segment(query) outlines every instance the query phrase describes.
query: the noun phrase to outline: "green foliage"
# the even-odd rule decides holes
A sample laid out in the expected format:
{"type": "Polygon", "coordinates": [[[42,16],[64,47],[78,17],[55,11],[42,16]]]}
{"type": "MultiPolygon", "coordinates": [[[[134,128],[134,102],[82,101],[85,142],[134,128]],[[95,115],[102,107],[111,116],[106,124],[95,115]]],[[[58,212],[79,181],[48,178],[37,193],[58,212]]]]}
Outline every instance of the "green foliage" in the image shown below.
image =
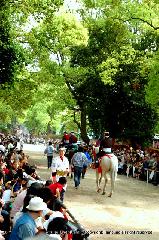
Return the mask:
{"type": "Polygon", "coordinates": [[[10,14],[9,1],[7,0],[2,0],[0,4],[0,57],[1,55],[0,64],[0,83],[1,85],[2,83],[4,88],[4,84],[11,83],[14,81],[15,75],[16,70],[21,66],[24,59],[22,52],[18,45],[16,44],[15,43],[11,35],[11,28],[10,17],[9,19],[10,14]]]}
{"type": "MultiPolygon", "coordinates": [[[[149,61],[150,68],[151,70],[149,74],[149,80],[148,85],[146,89],[146,99],[148,103],[150,103],[154,110],[156,110],[158,114],[158,120],[159,118],[159,51],[157,51],[153,58],[149,61]]],[[[155,132],[159,133],[159,119],[156,125],[155,132]]]]}
{"type": "Polygon", "coordinates": [[[90,35],[88,46],[84,48],[73,50],[72,67],[79,69],[85,68],[85,74],[77,77],[73,84],[70,80],[70,83],[74,91],[73,93],[77,100],[79,106],[85,103],[89,120],[89,123],[96,135],[98,135],[107,128],[111,132],[112,136],[120,138],[128,138],[136,141],[139,143],[143,143],[146,139],[150,139],[152,136],[157,117],[156,112],[145,101],[145,87],[148,82],[148,74],[150,69],[146,59],[146,52],[144,51],[138,50],[141,42],[138,38],[138,45],[135,35],[133,39],[131,34],[125,35],[128,31],[128,25],[124,25],[122,21],[117,20],[112,23],[110,16],[106,20],[97,18],[96,23],[92,20],[86,24],[90,27],[89,31],[90,35]]]}
{"type": "Polygon", "coordinates": [[[27,114],[27,116],[25,120],[25,123],[29,130],[33,133],[37,133],[37,134],[41,133],[46,132],[47,128],[47,124],[49,123],[50,119],[47,113],[47,106],[45,104],[39,103],[30,108],[27,114]]]}
{"type": "Polygon", "coordinates": [[[9,106],[3,102],[3,104],[1,101],[0,106],[0,117],[1,115],[0,120],[0,124],[6,123],[10,122],[12,117],[14,113],[10,107],[11,106],[9,106]]]}
{"type": "Polygon", "coordinates": [[[58,12],[60,13],[51,15],[50,17],[49,13],[43,20],[41,24],[26,35],[26,38],[30,45],[32,49],[32,54],[38,55],[39,59],[40,66],[44,66],[44,59],[49,62],[50,54],[52,54],[52,61],[59,65],[63,65],[68,63],[70,55],[70,48],[73,46],[86,45],[88,40],[87,29],[83,27],[81,23],[77,19],[76,17],[69,13],[58,12]]]}
{"type": "Polygon", "coordinates": [[[149,63],[151,70],[149,74],[149,78],[150,80],[147,87],[147,101],[153,105],[154,107],[159,106],[159,93],[158,95],[159,87],[159,50],[158,50],[152,59],[149,60],[149,63]]]}
{"type": "Polygon", "coordinates": [[[92,129],[97,136],[104,130],[108,129],[114,137],[127,138],[140,142],[147,140],[153,133],[156,123],[158,107],[158,55],[159,37],[158,33],[159,25],[158,15],[159,5],[157,1],[144,1],[98,0],[82,0],[81,9],[71,11],[64,9],[62,0],[44,0],[6,1],[2,0],[0,4],[2,10],[0,27],[1,33],[0,48],[2,59],[0,63],[1,83],[12,82],[10,86],[0,90],[0,113],[4,122],[10,122],[13,116],[24,118],[28,128],[36,134],[47,131],[58,132],[82,129],[81,135],[87,140],[87,129],[92,129]],[[24,117],[24,110],[27,116],[24,117]]]}

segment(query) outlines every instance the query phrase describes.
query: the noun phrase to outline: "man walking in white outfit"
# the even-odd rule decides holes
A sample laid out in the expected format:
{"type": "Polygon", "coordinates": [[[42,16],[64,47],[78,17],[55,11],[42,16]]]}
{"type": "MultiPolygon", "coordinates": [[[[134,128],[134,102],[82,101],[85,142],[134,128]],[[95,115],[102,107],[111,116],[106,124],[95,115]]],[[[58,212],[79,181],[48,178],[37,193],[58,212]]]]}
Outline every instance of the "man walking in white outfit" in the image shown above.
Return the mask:
{"type": "MultiPolygon", "coordinates": [[[[66,148],[62,147],[59,150],[59,156],[55,157],[52,161],[51,170],[52,168],[52,179],[53,183],[58,182],[59,178],[62,177],[67,177],[67,175],[69,172],[69,162],[67,158],[65,156],[66,148]]],[[[64,192],[66,191],[67,185],[67,183],[63,188],[63,190],[61,192],[61,199],[65,198],[64,197],[64,192]]]]}
{"type": "Polygon", "coordinates": [[[56,181],[58,181],[60,177],[66,177],[69,172],[69,162],[67,158],[65,156],[66,149],[62,147],[62,148],[59,149],[59,156],[58,156],[54,158],[53,158],[51,167],[52,171],[52,175],[53,177],[56,176],[56,181]]]}

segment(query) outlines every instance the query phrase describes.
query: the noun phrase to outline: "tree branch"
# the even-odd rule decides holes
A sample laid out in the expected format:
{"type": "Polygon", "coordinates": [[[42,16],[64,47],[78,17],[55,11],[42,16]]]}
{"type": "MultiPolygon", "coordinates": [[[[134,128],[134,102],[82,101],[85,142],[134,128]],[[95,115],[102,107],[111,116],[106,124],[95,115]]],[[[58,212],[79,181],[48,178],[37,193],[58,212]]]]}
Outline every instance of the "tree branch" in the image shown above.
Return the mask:
{"type": "Polygon", "coordinates": [[[75,89],[73,89],[69,81],[70,80],[65,79],[67,78],[65,74],[64,75],[65,81],[67,85],[67,86],[72,94],[75,98],[77,101],[78,97],[76,93],[75,89]]]}
{"type": "Polygon", "coordinates": [[[125,21],[128,21],[132,19],[137,20],[139,20],[145,23],[151,27],[155,30],[158,30],[159,29],[159,25],[158,27],[156,27],[152,24],[152,20],[151,23],[146,20],[143,19],[138,17],[132,17],[129,19],[125,21]]]}
{"type": "Polygon", "coordinates": [[[155,27],[152,23],[152,22],[153,21],[149,22],[148,21],[138,17],[132,17],[126,20],[118,18],[116,18],[116,19],[124,22],[132,20],[139,20],[145,23],[151,27],[155,30],[158,30],[159,28],[159,26],[155,27]]]}

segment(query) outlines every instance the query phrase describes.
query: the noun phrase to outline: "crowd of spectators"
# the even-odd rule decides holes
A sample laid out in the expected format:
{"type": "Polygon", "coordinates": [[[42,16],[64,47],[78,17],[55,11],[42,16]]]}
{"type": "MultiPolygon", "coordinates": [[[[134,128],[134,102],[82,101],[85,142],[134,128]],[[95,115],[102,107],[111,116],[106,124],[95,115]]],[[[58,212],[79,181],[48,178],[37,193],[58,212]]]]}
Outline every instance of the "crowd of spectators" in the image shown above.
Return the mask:
{"type": "Polygon", "coordinates": [[[36,166],[31,165],[29,156],[21,149],[17,148],[17,138],[12,136],[0,136],[0,240],[4,239],[15,240],[26,239],[28,236],[28,239],[38,234],[43,234],[45,235],[44,239],[50,235],[52,240],[72,240],[73,236],[71,232],[73,228],[77,237],[73,239],[83,239],[80,232],[78,231],[79,225],[75,224],[71,221],[69,221],[69,216],[61,199],[62,188],[65,186],[67,181],[65,177],[59,178],[58,182],[54,182],[50,179],[44,182],[36,172],[36,166]]]}
{"type": "Polygon", "coordinates": [[[18,148],[18,144],[19,140],[14,136],[7,136],[1,135],[0,140],[0,210],[1,208],[0,215],[0,230],[4,232],[4,237],[8,238],[7,237],[11,229],[12,223],[11,219],[11,215],[15,216],[11,214],[13,204],[16,198],[24,191],[27,186],[31,185],[32,182],[37,181],[41,181],[36,171],[36,166],[30,165],[29,162],[29,156],[24,153],[22,149],[18,148]]]}
{"type": "MultiPolygon", "coordinates": [[[[15,238],[16,232],[10,236],[10,234],[16,225],[18,219],[21,217],[23,221],[26,225],[26,219],[28,219],[28,215],[34,217],[36,216],[36,227],[38,233],[56,230],[57,226],[65,230],[71,230],[66,224],[68,217],[66,214],[66,210],[55,200],[61,199],[60,196],[61,190],[66,183],[65,178],[59,179],[59,182],[54,184],[52,180],[44,181],[38,175],[36,171],[36,166],[30,165],[29,156],[25,154],[20,143],[20,140],[13,136],[6,136],[1,135],[0,138],[0,229],[3,233],[3,237],[0,231],[0,239],[9,239],[9,234],[11,239],[18,239],[20,238],[15,238]],[[53,219],[60,218],[60,222],[54,225],[53,219]],[[45,202],[47,209],[41,209],[45,202]],[[43,211],[42,216],[39,211],[43,211]],[[23,213],[25,217],[23,218],[23,213]]],[[[140,150],[141,149],[135,150],[132,148],[121,148],[119,147],[113,150],[114,154],[118,157],[118,174],[129,176],[140,180],[149,182],[156,186],[159,185],[159,154],[152,152],[140,150]]],[[[84,153],[88,160],[88,164],[84,165],[81,171],[82,178],[85,177],[87,166],[94,160],[93,151],[96,147],[92,145],[88,146],[84,145],[84,153]]],[[[74,154],[79,154],[78,144],[76,144],[77,150],[72,143],[72,147],[68,149],[67,156],[69,161],[72,159],[74,154]]],[[[58,150],[60,145],[60,141],[54,141],[54,149],[58,150]]],[[[24,227],[19,234],[19,236],[27,235],[24,227]]],[[[56,239],[64,239],[63,235],[56,239]]],[[[72,239],[70,235],[67,239],[72,239]]]]}
{"type": "Polygon", "coordinates": [[[140,180],[147,181],[151,183],[156,186],[159,185],[159,155],[158,153],[140,150],[134,150],[131,148],[126,148],[122,149],[118,149],[113,152],[117,155],[119,161],[118,168],[118,174],[121,174],[129,176],[136,178],[140,180]]]}

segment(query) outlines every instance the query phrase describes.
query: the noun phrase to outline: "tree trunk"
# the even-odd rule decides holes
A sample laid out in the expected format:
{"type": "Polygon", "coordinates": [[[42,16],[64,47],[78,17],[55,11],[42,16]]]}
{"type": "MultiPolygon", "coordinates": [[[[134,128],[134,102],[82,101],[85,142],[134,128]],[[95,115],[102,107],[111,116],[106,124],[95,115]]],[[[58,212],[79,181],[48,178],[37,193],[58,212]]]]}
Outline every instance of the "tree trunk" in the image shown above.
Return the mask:
{"type": "Polygon", "coordinates": [[[86,115],[85,106],[81,107],[81,128],[80,126],[81,133],[81,137],[84,142],[88,144],[89,144],[90,140],[87,134],[87,129],[86,131],[87,124],[86,115]]]}
{"type": "Polygon", "coordinates": [[[48,122],[47,129],[47,134],[51,134],[52,132],[51,128],[51,124],[52,123],[48,122]]]}
{"type": "Polygon", "coordinates": [[[16,134],[17,119],[16,116],[12,116],[11,123],[11,132],[13,135],[16,134]]]}

